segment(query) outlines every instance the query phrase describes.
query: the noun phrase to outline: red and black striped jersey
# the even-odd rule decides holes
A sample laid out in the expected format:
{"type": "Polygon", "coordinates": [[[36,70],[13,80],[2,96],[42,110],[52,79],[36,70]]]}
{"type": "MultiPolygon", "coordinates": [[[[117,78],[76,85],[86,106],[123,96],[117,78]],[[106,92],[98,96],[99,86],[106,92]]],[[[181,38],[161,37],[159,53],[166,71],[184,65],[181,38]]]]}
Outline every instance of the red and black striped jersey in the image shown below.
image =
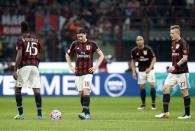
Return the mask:
{"type": "MultiPolygon", "coordinates": [[[[189,46],[187,42],[182,38],[177,42],[173,41],[172,44],[172,65],[176,65],[183,57],[183,55],[187,55],[189,59],[189,46]]],[[[176,68],[172,73],[174,74],[178,74],[190,72],[188,70],[188,66],[186,61],[185,64],[184,62],[181,66],[177,67],[176,68]]]]}
{"type": "Polygon", "coordinates": [[[150,67],[153,57],[155,57],[155,55],[151,47],[149,46],[144,45],[144,48],[143,49],[139,49],[137,46],[132,49],[131,52],[131,59],[132,59],[138,62],[138,67],[139,71],[143,72],[148,68],[150,67]]]}
{"type": "Polygon", "coordinates": [[[93,67],[93,56],[94,52],[98,52],[100,50],[95,42],[88,40],[86,41],[88,42],[82,43],[78,41],[74,41],[71,45],[67,53],[70,56],[76,56],[76,67],[75,65],[76,70],[77,70],[75,74],[78,76],[84,75],[87,74],[92,74],[89,72],[89,68],[93,67]]]}
{"type": "Polygon", "coordinates": [[[20,50],[21,48],[22,52],[22,57],[19,67],[20,68],[27,65],[34,65],[38,67],[40,60],[41,51],[42,49],[38,39],[37,39],[35,35],[30,34],[26,33],[28,34],[24,34],[19,38],[18,39],[16,46],[16,51],[20,50]]]}

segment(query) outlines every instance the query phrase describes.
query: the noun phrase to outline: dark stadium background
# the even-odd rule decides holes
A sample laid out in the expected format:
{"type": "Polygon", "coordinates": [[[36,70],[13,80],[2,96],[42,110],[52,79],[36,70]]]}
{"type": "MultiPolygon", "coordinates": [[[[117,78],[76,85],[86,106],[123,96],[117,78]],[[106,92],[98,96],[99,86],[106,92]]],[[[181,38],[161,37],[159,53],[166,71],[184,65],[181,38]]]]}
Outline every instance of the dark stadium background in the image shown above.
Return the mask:
{"type": "Polygon", "coordinates": [[[143,35],[145,39],[145,43],[152,46],[157,56],[157,61],[170,61],[170,45],[169,28],[171,24],[179,24],[182,29],[182,35],[187,40],[190,45],[190,61],[194,61],[195,57],[193,50],[195,50],[195,33],[194,29],[195,25],[195,16],[194,18],[195,9],[194,0],[0,0],[0,53],[0,61],[2,62],[15,60],[15,45],[19,33],[18,28],[21,16],[27,21],[29,22],[32,32],[36,32],[44,46],[44,56],[42,61],[48,62],[65,61],[64,54],[70,44],[75,38],[74,34],[75,30],[83,26],[89,29],[89,38],[90,38],[98,42],[106,55],[111,54],[116,61],[128,61],[130,57],[130,51],[135,44],[135,37],[139,34],[143,35]]]}

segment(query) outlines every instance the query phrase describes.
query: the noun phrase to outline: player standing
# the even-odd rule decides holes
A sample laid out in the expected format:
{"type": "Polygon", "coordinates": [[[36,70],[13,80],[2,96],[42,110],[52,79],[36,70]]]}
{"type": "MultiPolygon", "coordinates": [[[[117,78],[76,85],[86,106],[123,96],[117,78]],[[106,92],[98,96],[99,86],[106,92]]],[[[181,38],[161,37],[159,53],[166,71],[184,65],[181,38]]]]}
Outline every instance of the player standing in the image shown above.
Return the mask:
{"type": "Polygon", "coordinates": [[[188,119],[191,117],[190,114],[190,98],[188,90],[190,88],[189,81],[189,74],[188,67],[187,63],[189,54],[189,46],[185,40],[180,36],[180,26],[178,25],[174,25],[170,27],[170,35],[173,42],[172,43],[172,66],[169,66],[167,70],[168,70],[169,73],[165,81],[163,89],[163,113],[159,114],[160,115],[155,115],[155,117],[160,118],[168,118],[169,116],[169,111],[170,93],[170,89],[174,87],[177,83],[179,85],[181,92],[182,95],[184,99],[185,113],[183,116],[178,117],[178,119],[188,119]]]}
{"type": "Polygon", "coordinates": [[[13,76],[16,81],[15,96],[16,101],[18,110],[19,113],[13,118],[18,119],[24,119],[24,116],[22,102],[22,97],[21,92],[22,88],[27,86],[33,89],[34,93],[37,110],[38,119],[42,120],[42,101],[40,93],[40,87],[41,87],[39,74],[38,67],[40,59],[41,51],[41,46],[38,39],[37,40],[36,36],[29,33],[29,28],[27,23],[26,22],[22,22],[21,25],[21,29],[22,35],[18,40],[16,47],[17,54],[15,64],[14,72],[13,76]]]}
{"type": "Polygon", "coordinates": [[[136,73],[136,67],[135,63],[138,62],[138,70],[139,68],[138,75],[138,83],[140,86],[140,94],[142,103],[140,107],[137,109],[145,109],[146,105],[145,101],[146,97],[146,92],[145,88],[146,80],[150,85],[150,93],[152,101],[152,105],[151,109],[154,110],[156,109],[155,99],[156,97],[156,91],[154,85],[155,81],[155,77],[154,70],[153,70],[155,62],[156,62],[156,58],[154,53],[151,47],[144,45],[144,40],[143,36],[137,36],[136,41],[137,46],[135,47],[131,50],[131,57],[132,75],[133,79],[137,80],[136,73]]]}
{"type": "Polygon", "coordinates": [[[76,79],[75,83],[78,91],[79,91],[80,95],[80,99],[82,107],[83,108],[82,113],[79,114],[79,118],[83,120],[87,120],[91,118],[89,108],[90,100],[90,96],[92,81],[92,75],[93,73],[98,67],[101,63],[104,58],[104,55],[102,51],[98,48],[96,43],[92,41],[87,39],[87,31],[84,29],[79,29],[77,32],[77,40],[72,43],[67,53],[66,54],[66,59],[68,64],[70,68],[76,75],[76,79]],[[99,56],[98,60],[95,66],[93,66],[93,54],[96,52],[99,56]],[[76,66],[74,67],[71,63],[71,58],[69,57],[73,56],[74,54],[76,57],[76,66]]]}

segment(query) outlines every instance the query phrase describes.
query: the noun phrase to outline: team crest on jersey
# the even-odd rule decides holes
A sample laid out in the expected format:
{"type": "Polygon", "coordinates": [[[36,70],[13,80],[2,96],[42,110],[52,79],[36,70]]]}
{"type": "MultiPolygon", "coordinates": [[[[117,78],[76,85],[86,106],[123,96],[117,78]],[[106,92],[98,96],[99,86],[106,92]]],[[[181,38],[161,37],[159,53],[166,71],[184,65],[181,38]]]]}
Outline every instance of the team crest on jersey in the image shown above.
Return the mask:
{"type": "Polygon", "coordinates": [[[177,50],[180,46],[178,43],[176,46],[176,48],[177,50]]]}
{"type": "Polygon", "coordinates": [[[145,55],[147,55],[147,50],[144,50],[143,53],[145,55]]]}
{"type": "Polygon", "coordinates": [[[90,45],[86,45],[86,50],[90,50],[91,48],[91,46],[90,45]]]}

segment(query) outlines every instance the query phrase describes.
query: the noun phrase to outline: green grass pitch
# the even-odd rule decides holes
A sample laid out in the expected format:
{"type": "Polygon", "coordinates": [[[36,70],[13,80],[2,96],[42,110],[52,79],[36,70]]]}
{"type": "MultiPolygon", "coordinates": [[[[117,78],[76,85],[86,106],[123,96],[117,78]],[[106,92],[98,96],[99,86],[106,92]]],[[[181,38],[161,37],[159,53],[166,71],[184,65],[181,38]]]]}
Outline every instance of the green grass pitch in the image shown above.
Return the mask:
{"type": "Polygon", "coordinates": [[[44,119],[41,121],[37,120],[35,103],[34,101],[34,97],[23,97],[23,104],[25,115],[25,120],[15,120],[12,118],[16,115],[17,111],[14,97],[0,97],[0,131],[195,131],[195,97],[192,97],[191,107],[191,111],[192,117],[190,120],[178,120],[177,117],[182,114],[184,110],[183,105],[183,98],[179,97],[172,97],[170,105],[170,118],[166,119],[160,119],[154,118],[154,115],[160,113],[162,109],[162,98],[157,98],[157,110],[152,111],[150,108],[151,102],[149,96],[147,99],[147,106],[146,110],[136,110],[140,103],[140,97],[121,97],[117,98],[105,97],[91,97],[91,106],[92,120],[87,121],[79,120],[78,118],[78,114],[81,110],[79,97],[43,97],[43,113],[44,119]],[[54,109],[58,109],[63,113],[62,120],[58,121],[51,121],[49,118],[49,112],[54,109]]]}

